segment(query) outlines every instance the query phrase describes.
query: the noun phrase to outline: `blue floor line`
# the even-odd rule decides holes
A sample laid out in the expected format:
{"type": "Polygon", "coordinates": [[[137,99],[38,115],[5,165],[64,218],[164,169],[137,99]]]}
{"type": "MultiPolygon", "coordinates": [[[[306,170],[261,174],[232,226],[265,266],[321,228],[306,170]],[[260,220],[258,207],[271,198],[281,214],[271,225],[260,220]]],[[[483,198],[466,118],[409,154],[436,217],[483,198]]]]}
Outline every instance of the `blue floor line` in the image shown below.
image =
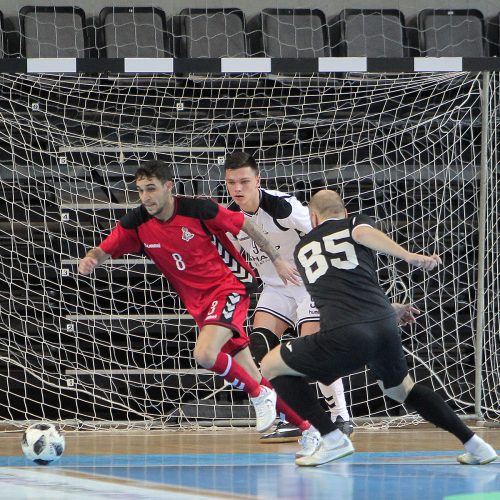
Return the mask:
{"type": "MultiPolygon", "coordinates": [[[[240,494],[250,498],[272,500],[330,500],[334,498],[345,500],[386,500],[388,491],[391,498],[409,500],[443,500],[445,496],[464,495],[473,495],[463,500],[482,500],[481,494],[489,494],[483,500],[494,500],[497,492],[500,500],[500,462],[475,467],[459,465],[454,458],[461,452],[456,451],[359,452],[340,460],[315,468],[300,468],[295,465],[293,453],[240,453],[156,455],[118,455],[80,456],[66,455],[58,462],[43,469],[57,476],[58,471],[68,473],[74,471],[86,478],[93,479],[97,489],[103,476],[121,482],[125,480],[146,488],[152,483],[162,487],[201,492],[192,498],[206,498],[211,495],[230,497],[240,494]]],[[[36,471],[38,467],[21,456],[0,457],[0,484],[4,473],[7,481],[11,481],[8,471],[36,471]]]]}

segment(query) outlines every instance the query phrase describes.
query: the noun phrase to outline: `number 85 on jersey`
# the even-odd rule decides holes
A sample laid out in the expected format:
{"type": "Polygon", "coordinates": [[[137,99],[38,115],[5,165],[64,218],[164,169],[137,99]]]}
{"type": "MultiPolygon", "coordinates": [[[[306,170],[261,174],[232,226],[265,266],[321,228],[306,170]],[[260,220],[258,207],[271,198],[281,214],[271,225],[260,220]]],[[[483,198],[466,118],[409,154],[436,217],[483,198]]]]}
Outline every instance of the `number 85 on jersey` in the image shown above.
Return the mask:
{"type": "Polygon", "coordinates": [[[322,237],[319,241],[311,241],[300,248],[297,254],[297,258],[304,269],[305,275],[309,283],[315,283],[317,279],[326,274],[329,268],[332,267],[339,269],[355,269],[359,264],[354,245],[348,241],[340,241],[350,237],[349,229],[345,229],[340,231],[334,232],[322,237]]]}

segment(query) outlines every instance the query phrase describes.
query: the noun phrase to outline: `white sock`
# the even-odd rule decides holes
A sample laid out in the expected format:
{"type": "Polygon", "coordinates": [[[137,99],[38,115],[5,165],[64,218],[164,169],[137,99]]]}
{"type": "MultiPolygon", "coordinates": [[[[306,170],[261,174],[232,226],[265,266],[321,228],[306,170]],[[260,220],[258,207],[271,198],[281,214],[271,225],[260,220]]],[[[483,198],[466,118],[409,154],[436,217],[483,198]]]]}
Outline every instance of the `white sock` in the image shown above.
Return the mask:
{"type": "Polygon", "coordinates": [[[335,422],[336,417],[341,416],[346,421],[350,420],[344,393],[344,388],[342,379],[338,379],[328,386],[321,383],[318,383],[320,389],[330,409],[331,417],[332,421],[335,422]]]}
{"type": "Polygon", "coordinates": [[[465,450],[470,453],[475,454],[475,452],[485,444],[484,440],[481,438],[476,434],[475,434],[465,443],[464,444],[465,450]]]}
{"type": "Polygon", "coordinates": [[[344,437],[344,435],[339,429],[335,429],[335,430],[323,436],[322,437],[322,438],[327,445],[333,445],[337,443],[338,441],[344,437]]]}

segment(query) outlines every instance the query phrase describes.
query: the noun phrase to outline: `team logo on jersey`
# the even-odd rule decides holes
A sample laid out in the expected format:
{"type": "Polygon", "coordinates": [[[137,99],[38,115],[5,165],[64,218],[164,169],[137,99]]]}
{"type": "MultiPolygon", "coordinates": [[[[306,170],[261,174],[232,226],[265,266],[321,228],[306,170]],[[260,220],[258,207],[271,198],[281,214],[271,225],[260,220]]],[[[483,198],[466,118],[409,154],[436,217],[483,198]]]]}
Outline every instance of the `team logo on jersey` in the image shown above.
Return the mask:
{"type": "Polygon", "coordinates": [[[185,227],[182,227],[182,239],[187,242],[191,240],[195,235],[189,231],[189,229],[185,227]]]}

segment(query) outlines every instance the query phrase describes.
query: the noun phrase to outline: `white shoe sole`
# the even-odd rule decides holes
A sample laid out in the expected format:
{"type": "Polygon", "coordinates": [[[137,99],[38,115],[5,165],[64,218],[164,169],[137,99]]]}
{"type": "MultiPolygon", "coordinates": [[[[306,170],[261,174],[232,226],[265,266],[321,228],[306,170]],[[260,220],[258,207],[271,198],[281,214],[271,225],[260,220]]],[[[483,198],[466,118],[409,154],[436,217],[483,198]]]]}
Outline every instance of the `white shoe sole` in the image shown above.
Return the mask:
{"type": "Polygon", "coordinates": [[[463,455],[457,456],[457,460],[460,464],[465,465],[485,465],[494,461],[498,458],[498,455],[493,456],[486,458],[482,460],[478,460],[473,462],[467,461],[463,455]]]}
{"type": "Polygon", "coordinates": [[[329,455],[329,456],[322,459],[314,456],[316,452],[311,455],[302,457],[295,460],[296,465],[301,466],[316,466],[324,464],[350,455],[354,453],[354,448],[351,442],[349,447],[344,447],[338,450],[338,453],[329,455]]]}

